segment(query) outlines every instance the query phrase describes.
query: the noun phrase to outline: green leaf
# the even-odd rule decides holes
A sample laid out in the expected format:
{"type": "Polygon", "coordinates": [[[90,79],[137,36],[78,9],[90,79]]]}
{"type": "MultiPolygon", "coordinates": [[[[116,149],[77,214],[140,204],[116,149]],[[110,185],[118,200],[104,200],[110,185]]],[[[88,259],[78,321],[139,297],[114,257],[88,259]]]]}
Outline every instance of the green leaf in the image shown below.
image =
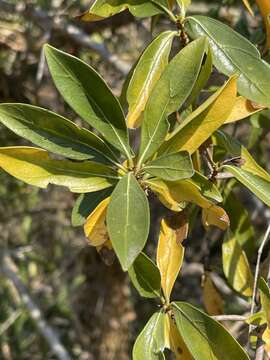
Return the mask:
{"type": "Polygon", "coordinates": [[[86,129],[80,128],[70,121],[59,115],[45,109],[30,105],[24,104],[0,104],[0,122],[18,135],[47,150],[52,152],[72,159],[81,160],[91,159],[100,162],[108,162],[107,158],[112,157],[110,150],[103,140],[93,133],[86,129]]]}
{"type": "Polygon", "coordinates": [[[138,166],[140,166],[156,152],[166,137],[168,129],[168,125],[167,116],[179,109],[184,103],[190,94],[197,79],[208,44],[205,37],[191,43],[178,53],[167,66],[160,78],[157,82],[150,96],[145,108],[142,127],[141,144],[139,152],[139,157],[138,166]]]}
{"type": "Polygon", "coordinates": [[[135,360],[143,360],[141,359],[150,360],[157,360],[166,359],[162,353],[165,347],[165,314],[161,312],[153,314],[153,315],[137,338],[133,348],[132,359],[135,360]]]}
{"type": "Polygon", "coordinates": [[[154,298],[160,296],[161,286],[161,278],[160,273],[157,267],[151,259],[143,253],[140,253],[134,262],[132,266],[128,269],[129,276],[134,286],[138,291],[141,296],[148,298],[154,298]]]}
{"type": "Polygon", "coordinates": [[[0,150],[0,167],[14,177],[27,183],[41,188],[45,188],[50,184],[58,185],[68,187],[73,192],[80,193],[84,193],[101,190],[111,186],[118,180],[118,176],[115,171],[104,165],[88,161],[86,162],[77,162],[66,160],[57,160],[51,159],[48,152],[39,148],[27,147],[2,147],[0,150]]]}
{"type": "Polygon", "coordinates": [[[199,107],[184,120],[181,123],[177,129],[172,133],[170,135],[168,139],[163,145],[160,150],[160,153],[176,152],[186,150],[191,154],[195,152],[217,129],[223,125],[230,115],[236,99],[237,92],[236,77],[232,77],[229,81],[214,94],[204,103],[199,107]]]}
{"type": "Polygon", "coordinates": [[[215,184],[205,176],[202,174],[196,171],[192,178],[192,182],[198,187],[199,187],[201,194],[208,199],[214,201],[214,202],[219,203],[223,201],[223,198],[220,192],[215,184]]]}
{"type": "Polygon", "coordinates": [[[228,154],[232,155],[234,157],[238,157],[242,160],[243,164],[241,165],[241,169],[245,170],[251,173],[260,177],[269,182],[270,182],[270,176],[256,161],[251,155],[246,148],[235,139],[230,136],[224,132],[220,131],[217,131],[214,136],[214,140],[218,145],[222,147],[226,150],[228,154]]]}
{"type": "Polygon", "coordinates": [[[135,16],[140,17],[146,17],[155,15],[163,12],[163,7],[167,8],[166,7],[166,1],[164,0],[153,1],[145,0],[96,0],[91,7],[88,12],[84,13],[81,19],[85,21],[94,21],[101,20],[108,17],[112,16],[123,11],[127,9],[135,16]],[[158,3],[163,6],[164,7],[159,6],[158,3]]]}
{"type": "Polygon", "coordinates": [[[222,247],[223,271],[229,283],[235,291],[239,292],[242,296],[251,297],[253,292],[253,284],[254,280],[247,257],[239,242],[237,240],[233,233],[229,230],[225,236],[222,247]]]}
{"type": "Polygon", "coordinates": [[[255,102],[266,106],[270,106],[270,66],[265,61],[261,59],[258,49],[244,37],[233,30],[228,26],[214,19],[203,16],[193,16],[186,19],[185,27],[189,35],[193,38],[198,38],[202,36],[207,36],[213,53],[213,63],[218,70],[229,76],[235,74],[239,74],[238,83],[238,89],[240,94],[255,102]]]}
{"type": "Polygon", "coordinates": [[[118,257],[124,271],[127,271],[144,247],[149,233],[149,206],[148,201],[144,192],[131,172],[127,174],[120,180],[112,194],[107,213],[107,222],[109,234],[114,249],[118,257]]]}
{"type": "Polygon", "coordinates": [[[122,110],[118,101],[101,77],[94,69],[79,59],[75,57],[56,49],[49,45],[45,45],[45,53],[51,75],[57,88],[65,100],[79,116],[100,132],[105,139],[125,155],[131,157],[127,130],[124,116],[122,110]]]}
{"type": "Polygon", "coordinates": [[[234,236],[237,241],[243,248],[249,258],[251,258],[255,251],[255,238],[254,229],[250,220],[250,217],[247,211],[239,199],[235,195],[232,190],[236,182],[235,180],[231,180],[227,185],[223,193],[224,197],[224,201],[223,206],[227,213],[230,219],[230,228],[234,236]]]}
{"type": "Polygon", "coordinates": [[[111,188],[107,188],[105,189],[100,191],[83,194],[80,195],[77,199],[73,208],[71,218],[71,222],[73,227],[82,226],[85,222],[87,217],[88,217],[101,201],[108,197],[111,193],[113,189],[111,188]]]}
{"type": "Polygon", "coordinates": [[[225,170],[235,176],[235,178],[245,186],[252,192],[262,201],[268,206],[270,206],[270,182],[259,176],[255,174],[238,167],[230,165],[225,165],[221,167],[225,170]]]}
{"type": "Polygon", "coordinates": [[[250,360],[247,354],[237,341],[231,336],[223,326],[206,314],[190,304],[182,302],[175,302],[172,303],[175,320],[179,331],[184,341],[195,360],[237,360],[250,360]]]}
{"type": "Polygon", "coordinates": [[[212,54],[209,47],[209,50],[205,56],[203,60],[202,66],[199,75],[192,91],[189,97],[189,99],[188,103],[192,103],[197,100],[197,98],[200,93],[200,92],[206,85],[212,72],[212,54]]]}
{"type": "Polygon", "coordinates": [[[127,92],[127,99],[129,106],[129,111],[127,117],[128,128],[136,128],[140,126],[144,109],[148,99],[153,89],[153,88],[163,72],[168,62],[168,59],[171,48],[173,38],[178,33],[171,31],[167,31],[162,33],[156,38],[151,43],[145,50],[138,62],[131,78],[127,92]]]}
{"type": "Polygon", "coordinates": [[[144,166],[143,170],[150,174],[150,175],[158,177],[164,180],[172,181],[190,178],[194,175],[194,171],[192,162],[190,156],[188,152],[180,152],[178,153],[165,155],[161,156],[154,160],[148,163],[144,166]]]}

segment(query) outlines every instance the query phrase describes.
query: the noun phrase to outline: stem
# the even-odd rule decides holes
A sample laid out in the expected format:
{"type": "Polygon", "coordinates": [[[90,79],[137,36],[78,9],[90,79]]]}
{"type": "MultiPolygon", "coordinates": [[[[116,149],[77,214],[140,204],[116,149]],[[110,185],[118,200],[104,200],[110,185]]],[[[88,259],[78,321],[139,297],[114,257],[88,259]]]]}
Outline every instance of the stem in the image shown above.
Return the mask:
{"type": "MultiPolygon", "coordinates": [[[[256,303],[257,293],[258,283],[260,268],[261,259],[263,251],[270,234],[270,222],[265,233],[265,234],[262,242],[259,248],[257,258],[255,273],[254,282],[252,299],[250,315],[251,316],[255,313],[256,303]]],[[[249,336],[254,329],[255,327],[254,325],[250,325],[249,328],[249,336]]]]}

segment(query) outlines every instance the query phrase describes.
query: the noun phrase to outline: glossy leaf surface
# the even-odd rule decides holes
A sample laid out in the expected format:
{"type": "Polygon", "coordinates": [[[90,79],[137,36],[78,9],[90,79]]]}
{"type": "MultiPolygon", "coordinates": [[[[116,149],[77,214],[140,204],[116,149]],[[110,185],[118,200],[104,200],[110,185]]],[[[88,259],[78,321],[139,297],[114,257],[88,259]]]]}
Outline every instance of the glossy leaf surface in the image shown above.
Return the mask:
{"type": "Polygon", "coordinates": [[[247,354],[237,341],[231,336],[223,326],[206,314],[189,304],[182,302],[173,302],[173,311],[178,329],[184,341],[195,360],[230,360],[234,359],[241,360],[250,360],[247,354]]]}
{"type": "Polygon", "coordinates": [[[212,50],[214,64],[218,70],[229,76],[235,74],[239,74],[238,83],[238,89],[241,95],[261,105],[270,106],[270,65],[261,59],[259,51],[254,45],[241,35],[228,26],[212,18],[204,16],[193,16],[186,19],[186,28],[189,34],[193,38],[199,38],[202,36],[207,36],[212,50]]]}
{"type": "Polygon", "coordinates": [[[84,193],[101,190],[111,186],[118,180],[118,176],[115,171],[103,165],[89,161],[85,162],[73,162],[69,160],[57,160],[51,159],[48,152],[39,148],[27,147],[7,147],[5,148],[0,148],[0,167],[11,175],[29,184],[42,188],[46,188],[50,184],[58,185],[67,187],[73,192],[84,193]]]}
{"type": "Polygon", "coordinates": [[[161,278],[159,270],[152,260],[142,252],[136,259],[133,264],[128,270],[129,276],[134,286],[138,291],[141,296],[148,298],[154,298],[160,296],[161,284],[161,278]]]}
{"type": "Polygon", "coordinates": [[[77,58],[66,53],[56,49],[49,45],[45,45],[45,51],[46,57],[51,75],[57,88],[65,100],[79,116],[99,131],[105,139],[119,150],[126,156],[130,156],[130,152],[128,136],[125,120],[122,110],[118,101],[101,77],[94,69],[84,62],[77,58]]]}
{"type": "Polygon", "coordinates": [[[129,106],[129,111],[127,117],[128,128],[136,128],[140,126],[142,119],[142,114],[148,99],[156,83],[159,79],[165,68],[168,63],[168,59],[173,39],[177,32],[167,31],[162,33],[155,39],[151,43],[145,50],[141,56],[132,74],[127,91],[127,99],[129,106]]]}
{"type": "Polygon", "coordinates": [[[144,192],[132,173],[130,172],[121,179],[114,190],[111,196],[111,200],[108,208],[107,217],[107,223],[110,237],[115,251],[124,271],[128,270],[145,245],[149,231],[149,208],[148,201],[144,192]]]}
{"type": "Polygon", "coordinates": [[[178,153],[165,155],[161,156],[154,160],[146,164],[143,169],[145,171],[149,174],[160,178],[164,180],[172,181],[190,178],[194,175],[194,171],[192,162],[189,153],[184,151],[178,153]]]}

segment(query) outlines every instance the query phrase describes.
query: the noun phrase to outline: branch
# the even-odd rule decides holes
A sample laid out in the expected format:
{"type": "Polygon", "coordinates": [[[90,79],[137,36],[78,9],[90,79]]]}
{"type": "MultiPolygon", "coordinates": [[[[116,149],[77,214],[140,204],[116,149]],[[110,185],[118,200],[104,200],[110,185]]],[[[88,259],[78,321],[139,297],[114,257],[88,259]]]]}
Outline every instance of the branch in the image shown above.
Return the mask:
{"type": "Polygon", "coordinates": [[[247,317],[246,316],[234,315],[218,315],[214,316],[210,316],[214,319],[218,321],[246,321],[247,317]]]}
{"type": "Polygon", "coordinates": [[[72,360],[67,351],[61,343],[58,335],[53,328],[47,324],[42,315],[41,311],[37,305],[33,301],[28,293],[27,289],[20,279],[17,274],[18,270],[15,264],[11,258],[7,253],[4,253],[1,260],[2,260],[1,269],[3,273],[12,283],[16,289],[20,297],[21,301],[24,305],[28,311],[30,316],[35,323],[40,333],[44,337],[52,351],[59,360],[72,360]]]}

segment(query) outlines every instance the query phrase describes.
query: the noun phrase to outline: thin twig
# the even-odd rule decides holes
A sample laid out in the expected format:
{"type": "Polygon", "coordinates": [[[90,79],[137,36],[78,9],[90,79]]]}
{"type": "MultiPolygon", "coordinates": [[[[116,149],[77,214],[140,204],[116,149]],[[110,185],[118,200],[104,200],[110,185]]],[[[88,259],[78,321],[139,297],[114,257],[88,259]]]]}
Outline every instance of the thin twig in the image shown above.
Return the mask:
{"type": "Polygon", "coordinates": [[[67,351],[61,343],[58,335],[54,329],[45,321],[39,308],[33,301],[30,296],[27,289],[20,279],[17,274],[18,270],[15,264],[6,251],[2,257],[1,269],[4,275],[9,279],[16,289],[20,297],[21,301],[25,307],[28,311],[30,316],[36,325],[40,333],[44,337],[52,351],[59,360],[72,360],[67,351]]]}
{"type": "Polygon", "coordinates": [[[217,316],[212,316],[212,318],[218,321],[246,321],[247,317],[246,316],[236,315],[215,315],[217,316]]]}
{"type": "MultiPolygon", "coordinates": [[[[256,267],[255,271],[254,282],[251,307],[250,313],[250,317],[251,316],[255,313],[256,305],[257,292],[259,277],[261,260],[262,254],[265,246],[269,237],[270,233],[270,222],[269,224],[261,244],[258,251],[257,258],[256,267]]],[[[249,327],[249,336],[256,326],[255,326],[251,324],[249,327]]]]}

